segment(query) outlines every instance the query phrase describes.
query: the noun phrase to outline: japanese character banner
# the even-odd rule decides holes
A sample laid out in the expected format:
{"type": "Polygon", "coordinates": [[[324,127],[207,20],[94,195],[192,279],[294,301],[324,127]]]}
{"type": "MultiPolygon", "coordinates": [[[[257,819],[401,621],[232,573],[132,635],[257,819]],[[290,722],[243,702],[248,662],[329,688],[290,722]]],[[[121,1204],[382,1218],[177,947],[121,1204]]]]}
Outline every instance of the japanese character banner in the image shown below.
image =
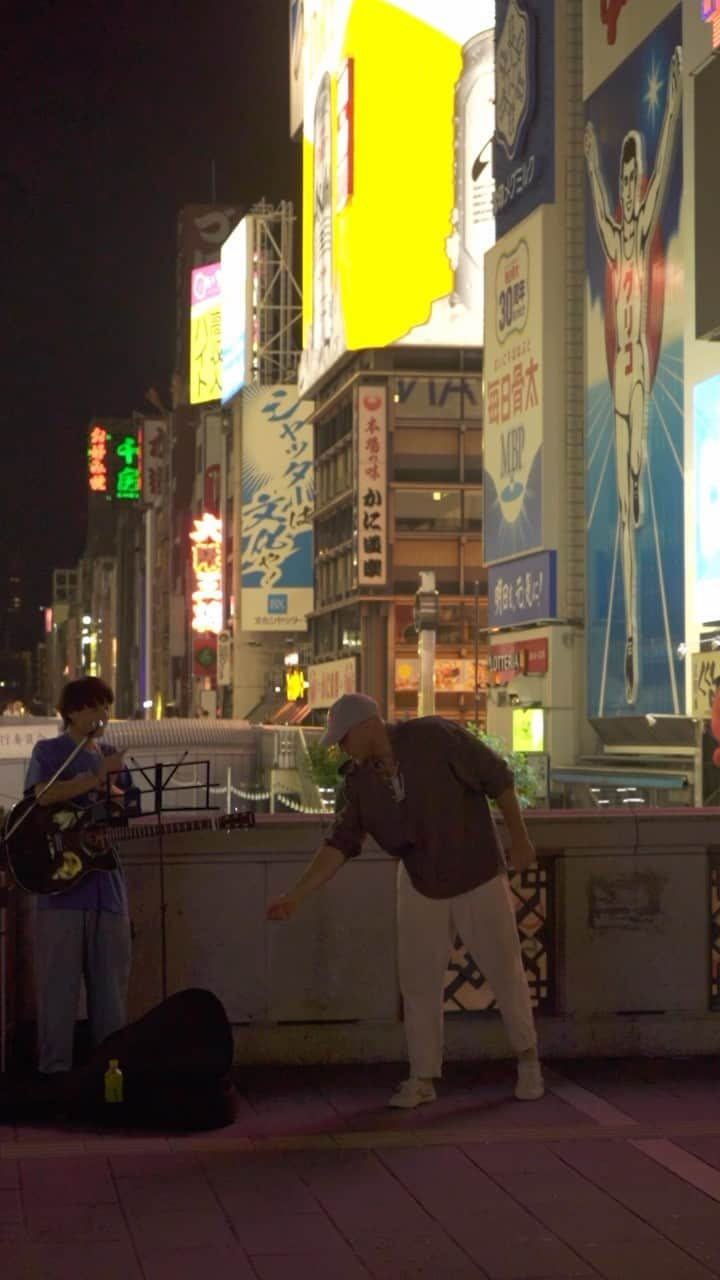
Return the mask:
{"type": "Polygon", "coordinates": [[[145,501],[152,506],[161,507],[166,497],[167,481],[167,422],[163,419],[144,418],[142,428],[142,483],[145,501]]]}
{"type": "Polygon", "coordinates": [[[88,482],[91,493],[105,500],[139,500],[142,491],[141,446],[136,425],[132,420],[108,419],[102,423],[92,422],[89,427],[87,455],[88,459],[88,482]]]}
{"type": "Polygon", "coordinates": [[[684,712],[684,674],[678,650],[684,636],[684,298],[681,10],[677,8],[625,57],[633,27],[622,16],[618,24],[615,69],[587,100],[585,133],[586,255],[586,508],[588,705],[591,716],[684,712]]]}
{"type": "Polygon", "coordinates": [[[385,387],[362,384],[358,389],[358,585],[363,586],[385,586],[388,574],[387,553],[387,392],[385,387]]]}
{"type": "Polygon", "coordinates": [[[298,401],[296,388],[285,385],[244,393],[242,424],[241,607],[241,631],[306,631],[308,614],[313,608],[313,557],[312,516],[314,501],[314,460],[310,402],[298,401]]]}
{"type": "Polygon", "coordinates": [[[542,274],[543,210],[538,210],[522,223],[513,237],[505,237],[486,257],[485,432],[484,459],[484,554],[486,563],[496,563],[541,547],[543,541],[542,504],[543,380],[544,375],[542,274]]]}

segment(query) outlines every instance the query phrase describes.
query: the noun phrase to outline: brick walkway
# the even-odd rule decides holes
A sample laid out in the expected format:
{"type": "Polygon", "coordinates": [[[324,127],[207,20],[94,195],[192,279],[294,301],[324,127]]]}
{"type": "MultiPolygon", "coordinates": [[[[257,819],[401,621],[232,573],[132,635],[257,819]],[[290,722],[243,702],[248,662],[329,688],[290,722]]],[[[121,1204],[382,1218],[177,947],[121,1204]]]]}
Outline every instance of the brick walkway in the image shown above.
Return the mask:
{"type": "Polygon", "coordinates": [[[70,1129],[0,1128],[0,1277],[4,1280],[273,1280],[351,1280],[370,1276],[385,1280],[470,1280],[558,1280],[562,1277],[617,1277],[629,1280],[691,1280],[720,1275],[720,1083],[715,1061],[687,1060],[676,1062],[576,1062],[553,1065],[546,1099],[528,1105],[514,1102],[509,1065],[450,1066],[437,1104],[411,1113],[388,1112],[383,1104],[399,1073],[390,1067],[243,1071],[237,1121],[224,1131],[193,1136],[122,1135],[70,1129]]]}

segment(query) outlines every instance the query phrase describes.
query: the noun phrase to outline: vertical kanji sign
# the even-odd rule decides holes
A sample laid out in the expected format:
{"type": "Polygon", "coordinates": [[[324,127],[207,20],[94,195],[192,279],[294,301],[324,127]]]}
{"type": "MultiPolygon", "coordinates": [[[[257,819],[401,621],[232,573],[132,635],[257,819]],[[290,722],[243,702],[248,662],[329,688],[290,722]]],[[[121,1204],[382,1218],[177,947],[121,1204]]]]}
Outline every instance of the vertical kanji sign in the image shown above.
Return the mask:
{"type": "Polygon", "coordinates": [[[388,573],[387,556],[387,391],[385,387],[361,384],[358,392],[358,585],[368,587],[386,586],[388,573]]]}
{"type": "Polygon", "coordinates": [[[190,535],[194,588],[192,594],[192,628],[195,632],[219,635],[223,628],[222,563],[222,524],[220,518],[206,512],[194,520],[190,535]]]}
{"type": "Polygon", "coordinates": [[[162,506],[166,488],[167,460],[167,425],[164,419],[155,419],[147,418],[143,420],[142,437],[143,487],[146,502],[156,507],[162,506]]]}

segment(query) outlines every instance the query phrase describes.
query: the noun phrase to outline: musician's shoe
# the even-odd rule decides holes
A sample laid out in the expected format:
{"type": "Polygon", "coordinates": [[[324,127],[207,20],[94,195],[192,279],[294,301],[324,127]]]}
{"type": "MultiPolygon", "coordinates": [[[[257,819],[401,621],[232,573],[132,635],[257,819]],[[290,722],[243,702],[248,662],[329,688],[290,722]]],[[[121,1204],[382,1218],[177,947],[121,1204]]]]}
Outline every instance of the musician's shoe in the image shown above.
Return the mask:
{"type": "Polygon", "coordinates": [[[636,694],[637,668],[634,640],[633,635],[627,637],[625,651],[625,685],[626,701],[631,705],[635,704],[636,694]]]}
{"type": "Polygon", "coordinates": [[[394,1108],[409,1109],[425,1104],[431,1103],[436,1100],[436,1091],[431,1081],[426,1081],[411,1077],[403,1082],[389,1100],[387,1105],[394,1108]]]}
{"type": "Polygon", "coordinates": [[[536,1058],[532,1060],[519,1060],[517,1070],[517,1081],[515,1091],[516,1099],[524,1101],[535,1101],[543,1097],[545,1090],[541,1064],[536,1058]]]}

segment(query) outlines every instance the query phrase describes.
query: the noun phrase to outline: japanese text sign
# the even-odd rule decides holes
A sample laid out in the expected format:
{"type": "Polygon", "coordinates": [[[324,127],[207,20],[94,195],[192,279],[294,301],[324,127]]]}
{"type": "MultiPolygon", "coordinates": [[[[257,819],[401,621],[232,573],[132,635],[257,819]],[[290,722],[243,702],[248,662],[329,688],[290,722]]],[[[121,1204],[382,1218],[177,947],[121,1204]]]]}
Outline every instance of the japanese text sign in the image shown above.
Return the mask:
{"type": "Polygon", "coordinates": [[[484,462],[485,560],[491,564],[540,547],[543,541],[542,508],[543,378],[544,374],[542,284],[543,210],[538,210],[527,219],[517,240],[507,237],[486,256],[485,438],[484,462]]]}
{"type": "Polygon", "coordinates": [[[222,522],[215,516],[205,512],[200,518],[195,519],[190,535],[194,586],[192,594],[192,629],[197,632],[219,634],[223,628],[222,565],[222,522]]]}
{"type": "Polygon", "coordinates": [[[557,615],[556,592],[556,552],[548,551],[524,557],[490,568],[488,576],[488,622],[490,627],[520,626],[532,622],[552,619],[557,615]]]}
{"type": "Polygon", "coordinates": [[[88,435],[88,485],[91,493],[110,499],[139,500],[142,490],[141,444],[137,433],[129,423],[113,421],[112,432],[106,425],[95,422],[91,423],[88,435]]]}
{"type": "Polygon", "coordinates": [[[298,400],[295,387],[277,386],[243,398],[242,435],[241,596],[241,630],[307,630],[307,616],[313,606],[313,548],[312,519],[314,503],[314,458],[310,403],[298,400]]]}
{"type": "Polygon", "coordinates": [[[358,487],[358,586],[385,586],[388,574],[387,557],[387,391],[385,387],[361,384],[358,389],[358,456],[357,465],[358,487]]]}
{"type": "Polygon", "coordinates": [[[357,691],[357,663],[355,658],[351,657],[326,663],[311,665],[308,669],[309,688],[308,693],[308,703],[313,708],[323,708],[331,706],[341,695],[357,691]]]}
{"type": "Polygon", "coordinates": [[[143,421],[142,439],[143,489],[146,501],[157,508],[162,505],[166,490],[167,460],[167,423],[162,419],[152,419],[148,418],[143,421]]]}

